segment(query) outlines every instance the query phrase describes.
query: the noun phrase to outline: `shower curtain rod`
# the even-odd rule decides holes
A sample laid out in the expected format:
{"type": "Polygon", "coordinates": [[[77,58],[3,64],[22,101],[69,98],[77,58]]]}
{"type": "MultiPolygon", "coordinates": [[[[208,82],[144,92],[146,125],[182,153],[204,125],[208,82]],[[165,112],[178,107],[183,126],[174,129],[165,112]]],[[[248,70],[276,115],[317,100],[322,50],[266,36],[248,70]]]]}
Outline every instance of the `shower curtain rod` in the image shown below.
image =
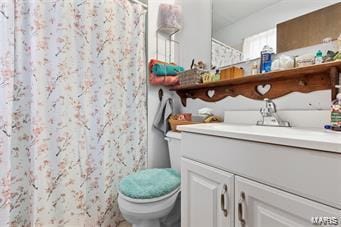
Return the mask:
{"type": "Polygon", "coordinates": [[[128,0],[134,3],[138,4],[147,9],[148,7],[148,5],[144,3],[140,2],[142,1],[136,0],[128,0]]]}

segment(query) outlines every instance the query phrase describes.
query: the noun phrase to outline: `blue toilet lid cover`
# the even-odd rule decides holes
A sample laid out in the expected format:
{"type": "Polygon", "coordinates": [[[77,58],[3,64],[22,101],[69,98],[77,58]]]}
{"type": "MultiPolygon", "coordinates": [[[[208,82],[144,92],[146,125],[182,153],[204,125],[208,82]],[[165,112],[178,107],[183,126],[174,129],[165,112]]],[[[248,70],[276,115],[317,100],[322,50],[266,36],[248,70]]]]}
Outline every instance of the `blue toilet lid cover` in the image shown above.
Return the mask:
{"type": "Polygon", "coordinates": [[[124,195],[130,198],[137,199],[150,199],[155,198],[166,195],[174,190],[179,187],[181,181],[180,174],[176,170],[169,168],[163,168],[161,169],[155,168],[153,169],[148,169],[137,172],[127,176],[122,179],[119,184],[119,191],[124,195]]]}

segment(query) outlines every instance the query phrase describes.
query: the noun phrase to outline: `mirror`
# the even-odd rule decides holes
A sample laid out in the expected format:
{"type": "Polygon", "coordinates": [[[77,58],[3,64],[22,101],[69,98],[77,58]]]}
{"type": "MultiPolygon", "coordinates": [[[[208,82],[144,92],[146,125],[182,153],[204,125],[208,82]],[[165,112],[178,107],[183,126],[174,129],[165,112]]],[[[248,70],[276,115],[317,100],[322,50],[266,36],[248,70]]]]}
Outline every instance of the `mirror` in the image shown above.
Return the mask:
{"type": "MultiPolygon", "coordinates": [[[[249,60],[255,59],[260,57],[260,52],[266,44],[273,49],[274,53],[277,53],[277,34],[276,25],[281,23],[331,5],[340,2],[339,0],[325,0],[321,1],[301,0],[300,1],[294,0],[212,0],[212,8],[213,12],[212,19],[212,39],[211,62],[212,66],[221,67],[249,60]]],[[[329,37],[326,33],[324,37],[329,37]]]]}

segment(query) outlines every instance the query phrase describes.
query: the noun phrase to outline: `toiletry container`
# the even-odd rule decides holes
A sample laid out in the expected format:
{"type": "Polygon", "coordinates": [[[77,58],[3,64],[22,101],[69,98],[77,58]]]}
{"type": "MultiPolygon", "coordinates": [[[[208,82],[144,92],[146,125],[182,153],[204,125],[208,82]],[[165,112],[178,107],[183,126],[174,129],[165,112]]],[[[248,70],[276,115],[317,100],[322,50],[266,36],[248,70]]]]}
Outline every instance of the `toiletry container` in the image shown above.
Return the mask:
{"type": "Polygon", "coordinates": [[[303,67],[313,65],[315,62],[315,58],[314,54],[302,54],[304,55],[297,56],[295,61],[296,63],[296,67],[303,67]]]}
{"type": "Polygon", "coordinates": [[[173,132],[167,132],[165,139],[168,143],[171,168],[157,169],[146,169],[130,175],[122,179],[119,186],[118,204],[123,217],[134,227],[161,227],[165,226],[180,227],[180,165],[181,133],[173,132]],[[136,190],[131,188],[136,186],[136,190]]]}
{"type": "Polygon", "coordinates": [[[319,64],[323,63],[323,57],[322,52],[323,51],[319,50],[316,52],[315,59],[315,64],[319,64]]]}
{"type": "MultiPolygon", "coordinates": [[[[341,131],[341,93],[339,92],[336,99],[332,102],[331,113],[331,121],[332,129],[337,131],[341,131]]],[[[340,85],[337,85],[336,88],[340,89],[341,87],[340,85]]]]}
{"type": "Polygon", "coordinates": [[[264,73],[269,72],[271,71],[272,59],[274,53],[272,48],[269,46],[267,45],[266,44],[261,52],[261,60],[260,69],[260,73],[264,73]]]}
{"type": "Polygon", "coordinates": [[[271,71],[282,70],[284,70],[294,68],[294,59],[292,57],[284,55],[282,55],[277,58],[279,59],[277,59],[272,62],[271,71]]]}
{"type": "Polygon", "coordinates": [[[257,62],[254,62],[252,65],[251,71],[251,75],[255,75],[258,74],[258,66],[257,62]]]}

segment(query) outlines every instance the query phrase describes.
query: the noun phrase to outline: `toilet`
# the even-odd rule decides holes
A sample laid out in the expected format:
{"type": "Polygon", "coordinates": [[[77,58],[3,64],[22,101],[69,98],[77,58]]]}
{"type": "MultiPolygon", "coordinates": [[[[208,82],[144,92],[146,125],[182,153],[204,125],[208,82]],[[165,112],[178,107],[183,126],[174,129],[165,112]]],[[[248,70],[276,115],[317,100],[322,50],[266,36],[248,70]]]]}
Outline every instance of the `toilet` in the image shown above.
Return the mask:
{"type": "Polygon", "coordinates": [[[143,170],[123,178],[120,183],[118,201],[119,208],[124,218],[134,227],[162,227],[162,222],[172,211],[176,203],[179,203],[180,185],[180,157],[181,133],[173,132],[169,131],[166,135],[165,139],[168,143],[169,154],[171,165],[171,169],[151,169],[143,170]],[[150,185],[151,185],[156,188],[150,189],[150,185]],[[133,186],[133,190],[129,188],[133,186]]]}

